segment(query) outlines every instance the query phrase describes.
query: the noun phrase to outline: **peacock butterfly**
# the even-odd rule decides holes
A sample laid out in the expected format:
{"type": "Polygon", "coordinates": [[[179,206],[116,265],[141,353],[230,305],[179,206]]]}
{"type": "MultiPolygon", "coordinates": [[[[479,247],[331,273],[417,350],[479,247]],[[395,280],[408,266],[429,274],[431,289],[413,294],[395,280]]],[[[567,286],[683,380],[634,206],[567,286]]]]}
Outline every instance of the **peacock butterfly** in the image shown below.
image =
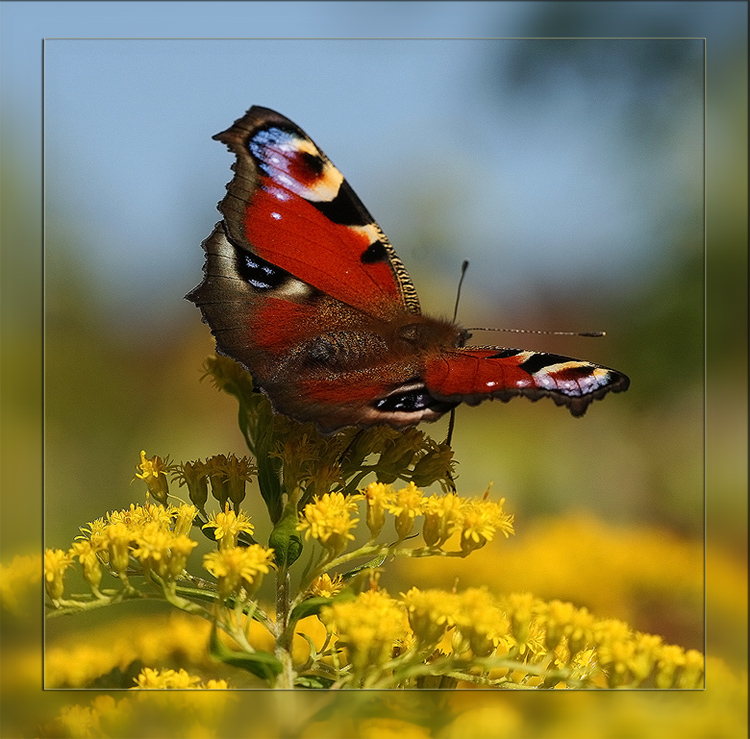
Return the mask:
{"type": "Polygon", "coordinates": [[[234,175],[218,207],[223,217],[202,245],[206,255],[203,282],[186,296],[199,307],[216,340],[217,350],[243,364],[279,412],[300,421],[313,421],[326,434],[348,426],[368,426],[382,422],[399,428],[435,419],[462,402],[474,405],[491,397],[506,401],[519,394],[534,400],[546,395],[580,417],[595,398],[628,389],[629,379],[615,370],[563,356],[501,347],[465,346],[470,332],[449,321],[423,316],[414,285],[393,247],[337,168],[301,129],[285,117],[269,109],[255,106],[225,131],[214,136],[235,154],[234,175]]]}

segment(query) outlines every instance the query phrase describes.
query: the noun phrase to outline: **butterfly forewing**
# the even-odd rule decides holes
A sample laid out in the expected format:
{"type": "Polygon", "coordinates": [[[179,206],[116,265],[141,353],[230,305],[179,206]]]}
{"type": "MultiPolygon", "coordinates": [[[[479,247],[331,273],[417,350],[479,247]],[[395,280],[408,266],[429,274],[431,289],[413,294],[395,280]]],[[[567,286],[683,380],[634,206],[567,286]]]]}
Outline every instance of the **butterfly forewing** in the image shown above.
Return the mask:
{"type": "Polygon", "coordinates": [[[227,145],[236,156],[235,176],[228,186],[228,195],[218,206],[225,217],[229,239],[232,243],[302,280],[323,293],[374,317],[389,318],[398,310],[419,313],[418,297],[407,272],[387,238],[336,167],[302,130],[286,118],[273,111],[255,106],[230,128],[214,137],[227,145]]]}

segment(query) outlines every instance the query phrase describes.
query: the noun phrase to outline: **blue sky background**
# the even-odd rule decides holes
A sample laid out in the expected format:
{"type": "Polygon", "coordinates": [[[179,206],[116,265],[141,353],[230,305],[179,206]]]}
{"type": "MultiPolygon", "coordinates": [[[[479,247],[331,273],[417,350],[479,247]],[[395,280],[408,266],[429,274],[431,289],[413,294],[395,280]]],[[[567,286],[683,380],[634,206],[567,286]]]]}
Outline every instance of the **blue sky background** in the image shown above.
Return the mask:
{"type": "MultiPolygon", "coordinates": [[[[20,159],[38,164],[39,104],[44,103],[46,251],[51,259],[57,249],[85,270],[111,321],[171,321],[191,314],[179,297],[199,280],[202,257],[198,244],[210,232],[229,172],[231,156],[211,138],[255,103],[275,108],[304,128],[342,171],[391,238],[419,288],[454,283],[462,258],[471,259],[466,312],[475,297],[490,315],[495,307],[511,315],[515,304],[525,311],[552,285],[591,283],[615,296],[662,267],[680,227],[701,234],[703,105],[701,83],[703,42],[677,42],[690,47],[677,67],[661,68],[657,57],[646,83],[635,73],[643,47],[675,42],[591,41],[598,51],[570,67],[556,40],[480,39],[531,35],[538,26],[545,3],[11,3],[4,3],[3,72],[5,129],[20,159]],[[519,74],[535,57],[543,60],[533,76],[519,74]],[[44,59],[44,91],[40,101],[37,79],[44,59]],[[631,116],[640,108],[648,111],[640,123],[631,116]],[[592,81],[591,66],[604,72],[592,81]],[[657,107],[661,119],[648,118],[657,107]]],[[[637,3],[639,13],[612,2],[608,22],[623,35],[650,35],[647,28],[673,22],[683,36],[700,35],[705,22],[716,25],[727,4],[688,3],[678,18],[673,3],[637,3]]],[[[449,312],[453,303],[441,293],[433,311],[449,312]]]]}

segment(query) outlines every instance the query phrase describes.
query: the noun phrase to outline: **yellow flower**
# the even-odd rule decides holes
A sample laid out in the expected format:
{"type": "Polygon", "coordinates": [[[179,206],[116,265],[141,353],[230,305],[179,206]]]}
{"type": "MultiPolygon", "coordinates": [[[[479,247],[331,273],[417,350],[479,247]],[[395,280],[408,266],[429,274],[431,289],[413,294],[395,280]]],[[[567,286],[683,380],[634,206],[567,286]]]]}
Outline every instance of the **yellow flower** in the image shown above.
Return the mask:
{"type": "Polygon", "coordinates": [[[54,601],[60,601],[64,592],[64,574],[66,569],[72,565],[73,558],[69,553],[59,549],[46,549],[44,555],[45,588],[50,597],[54,601]]]}
{"type": "Polygon", "coordinates": [[[423,537],[428,546],[439,548],[443,546],[454,531],[462,523],[462,508],[464,500],[454,493],[450,493],[446,495],[432,495],[423,501],[423,510],[425,518],[423,529],[423,537]]]}
{"type": "Polygon", "coordinates": [[[96,549],[106,549],[106,537],[104,533],[106,528],[111,522],[102,518],[99,518],[78,529],[83,533],[78,538],[87,538],[96,549]]]}
{"type": "Polygon", "coordinates": [[[394,493],[390,485],[386,485],[378,482],[373,482],[362,493],[367,505],[366,523],[371,533],[373,539],[380,533],[385,522],[385,515],[388,505],[392,503],[394,493]]]}
{"type": "Polygon", "coordinates": [[[135,477],[144,480],[150,493],[161,503],[165,505],[167,501],[168,493],[168,487],[167,472],[171,471],[168,458],[163,459],[158,456],[147,458],[144,450],[140,452],[141,463],[135,467],[137,471],[135,477]]]}
{"type": "Polygon", "coordinates": [[[393,502],[387,504],[387,508],[396,518],[395,525],[399,540],[405,539],[411,532],[413,528],[415,517],[422,514],[423,494],[412,481],[406,487],[399,490],[395,495],[393,502]]]}
{"type": "Polygon", "coordinates": [[[316,578],[312,583],[310,587],[310,591],[313,596],[331,598],[343,589],[343,579],[341,575],[337,574],[332,578],[328,573],[324,573],[316,578]]]}
{"type": "Polygon", "coordinates": [[[698,689],[703,687],[703,677],[705,669],[705,664],[704,655],[697,650],[691,649],[686,652],[683,664],[677,680],[677,687],[683,689],[698,689]]]}
{"type": "Polygon", "coordinates": [[[607,619],[594,623],[593,636],[595,643],[599,662],[606,672],[609,687],[614,688],[627,685],[631,682],[630,665],[635,655],[635,644],[630,627],[624,622],[613,619],[607,619]]]}
{"type": "Polygon", "coordinates": [[[170,531],[164,529],[156,522],[152,521],[142,526],[135,537],[132,553],[134,557],[140,561],[143,568],[146,573],[153,571],[161,578],[167,578],[167,563],[169,555],[169,548],[173,537],[170,531]]]}
{"type": "Polygon", "coordinates": [[[383,591],[372,590],[361,593],[355,600],[324,607],[321,611],[321,620],[335,631],[338,644],[347,650],[354,674],[362,684],[376,679],[393,655],[398,643],[410,638],[408,623],[404,607],[383,591]]]}
{"type": "Polygon", "coordinates": [[[214,537],[219,543],[220,549],[230,549],[237,545],[239,535],[242,531],[251,534],[255,530],[249,519],[244,513],[236,513],[227,507],[224,512],[212,514],[209,521],[201,528],[215,528],[214,537]]]}
{"type": "Polygon", "coordinates": [[[568,658],[571,659],[588,644],[592,641],[592,627],[595,620],[586,608],[577,609],[572,603],[554,600],[541,607],[540,622],[546,628],[545,643],[549,650],[555,650],[563,638],[567,638],[567,644],[568,658]]]}
{"type": "Polygon", "coordinates": [[[414,587],[401,597],[406,608],[410,625],[417,641],[423,649],[432,649],[442,639],[447,629],[453,626],[459,606],[459,596],[454,593],[436,589],[421,591],[414,587]]]}
{"type": "Polygon", "coordinates": [[[198,511],[195,505],[188,505],[184,504],[175,509],[175,520],[173,526],[173,532],[176,534],[183,534],[188,535],[191,531],[193,522],[198,511]]]}
{"type": "Polygon", "coordinates": [[[339,492],[334,493],[327,493],[306,505],[303,511],[303,519],[297,526],[297,530],[304,531],[306,539],[313,538],[329,551],[330,556],[334,557],[344,551],[348,541],[355,538],[349,531],[358,524],[359,518],[352,518],[352,513],[357,510],[356,501],[345,496],[339,492]]]}
{"type": "Polygon", "coordinates": [[[587,645],[591,643],[593,638],[593,632],[594,616],[584,607],[574,611],[570,625],[566,632],[568,639],[568,646],[571,656],[575,656],[578,652],[587,648],[587,645]]]}
{"type": "Polygon", "coordinates": [[[84,579],[91,587],[94,592],[98,594],[98,587],[101,581],[102,573],[100,562],[97,554],[98,550],[90,540],[74,541],[70,551],[72,555],[77,556],[82,567],[84,579]]]}
{"type": "Polygon", "coordinates": [[[102,532],[105,546],[109,557],[109,563],[113,570],[126,582],[127,580],[126,572],[129,562],[129,547],[132,537],[130,530],[123,522],[118,522],[107,525],[102,532]]]}
{"type": "Polygon", "coordinates": [[[132,690],[143,689],[194,689],[199,687],[200,677],[190,675],[182,668],[177,672],[171,669],[161,670],[161,671],[145,667],[135,679],[136,685],[132,690]]]}
{"type": "Polygon", "coordinates": [[[634,653],[628,665],[631,673],[637,684],[641,683],[648,678],[652,671],[659,654],[662,642],[662,638],[658,635],[654,635],[637,632],[633,638],[635,648],[634,653]]]}
{"type": "Polygon", "coordinates": [[[475,550],[480,548],[493,539],[495,534],[498,530],[507,537],[514,532],[513,527],[513,516],[503,512],[504,498],[496,503],[486,499],[479,500],[468,500],[462,507],[461,550],[466,555],[475,550]]]}
{"type": "Polygon", "coordinates": [[[222,599],[234,594],[239,594],[241,588],[245,588],[247,597],[251,597],[257,590],[261,582],[263,575],[268,573],[272,563],[274,551],[255,544],[248,547],[235,547],[216,551],[206,554],[203,561],[204,566],[218,581],[218,591],[222,599]]]}
{"type": "Polygon", "coordinates": [[[510,619],[511,628],[511,632],[520,648],[530,640],[532,618],[536,613],[541,604],[531,593],[511,593],[505,600],[506,611],[510,619]]]}
{"type": "Polygon", "coordinates": [[[484,657],[491,655],[501,640],[507,640],[509,629],[508,620],[493,597],[485,587],[468,589],[459,595],[458,604],[454,618],[456,623],[456,632],[454,636],[454,648],[458,654],[470,649],[475,656],[484,657]]]}
{"type": "Polygon", "coordinates": [[[566,634],[566,629],[568,629],[573,617],[575,609],[572,603],[563,602],[558,600],[554,600],[549,602],[542,616],[542,621],[546,627],[545,644],[549,650],[554,650],[566,634]]]}
{"type": "Polygon", "coordinates": [[[670,645],[663,645],[657,660],[657,672],[655,678],[655,684],[657,688],[664,689],[669,689],[675,687],[675,680],[677,669],[685,664],[686,659],[684,651],[682,647],[670,645]]]}
{"type": "Polygon", "coordinates": [[[181,576],[186,568],[188,556],[198,544],[185,534],[178,534],[173,536],[169,546],[169,551],[167,561],[168,579],[175,579],[181,576]]]}
{"type": "Polygon", "coordinates": [[[107,515],[107,519],[109,523],[122,523],[128,527],[131,531],[135,531],[139,527],[148,522],[155,522],[164,528],[170,528],[172,521],[174,508],[171,506],[167,506],[150,503],[143,505],[139,505],[131,504],[129,508],[124,510],[111,511],[107,515]]]}

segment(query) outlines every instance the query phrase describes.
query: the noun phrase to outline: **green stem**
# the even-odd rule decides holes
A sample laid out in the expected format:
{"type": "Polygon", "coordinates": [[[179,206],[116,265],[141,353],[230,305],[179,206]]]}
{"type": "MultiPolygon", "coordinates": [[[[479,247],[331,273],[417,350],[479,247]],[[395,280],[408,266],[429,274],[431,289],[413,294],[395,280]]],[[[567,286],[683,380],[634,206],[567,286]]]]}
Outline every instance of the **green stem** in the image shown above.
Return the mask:
{"type": "Polygon", "coordinates": [[[276,621],[276,634],[275,655],[282,666],[282,673],[277,677],[274,687],[278,689],[293,689],[296,675],[293,667],[292,654],[292,646],[293,630],[289,630],[290,598],[290,578],[287,570],[281,570],[277,575],[276,621]]]}

